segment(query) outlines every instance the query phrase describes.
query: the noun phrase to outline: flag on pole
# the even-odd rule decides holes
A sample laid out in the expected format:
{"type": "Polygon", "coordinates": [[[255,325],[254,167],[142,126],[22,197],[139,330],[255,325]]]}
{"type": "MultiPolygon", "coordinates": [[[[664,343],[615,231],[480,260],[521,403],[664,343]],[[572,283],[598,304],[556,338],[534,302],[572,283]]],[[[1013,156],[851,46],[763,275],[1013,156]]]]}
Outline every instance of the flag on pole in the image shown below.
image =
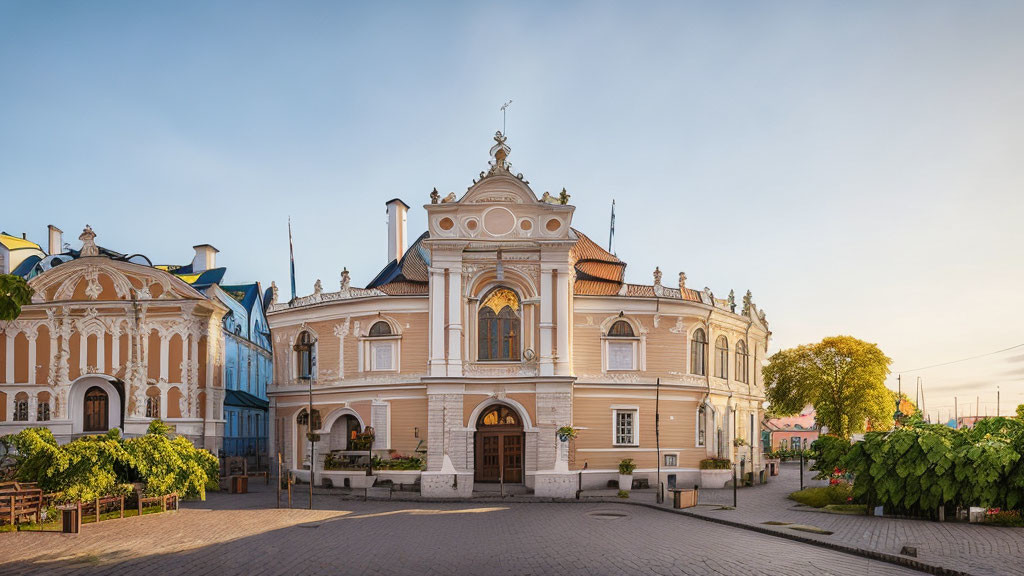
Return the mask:
{"type": "Polygon", "coordinates": [[[615,202],[613,198],[611,211],[610,228],[608,251],[614,254],[613,249],[613,240],[615,228],[615,202]]]}
{"type": "Polygon", "coordinates": [[[289,216],[288,221],[289,242],[290,256],[290,272],[291,294],[291,298],[293,301],[296,297],[295,263],[294,260],[294,250],[293,246],[291,225],[289,216]]]}

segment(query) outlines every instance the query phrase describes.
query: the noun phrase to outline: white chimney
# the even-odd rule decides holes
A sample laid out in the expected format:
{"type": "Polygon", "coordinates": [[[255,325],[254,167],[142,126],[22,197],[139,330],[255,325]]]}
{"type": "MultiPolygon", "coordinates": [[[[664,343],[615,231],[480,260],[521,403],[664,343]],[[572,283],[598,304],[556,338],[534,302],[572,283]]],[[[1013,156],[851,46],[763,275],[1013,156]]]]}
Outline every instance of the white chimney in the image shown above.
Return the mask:
{"type": "Polygon", "coordinates": [[[192,264],[192,269],[193,273],[199,273],[216,267],[216,255],[219,251],[211,245],[207,244],[202,244],[194,246],[195,254],[192,264]]]}
{"type": "Polygon", "coordinates": [[[64,252],[63,247],[62,234],[62,230],[52,225],[48,225],[48,254],[52,255],[55,254],[60,254],[64,252]]]}
{"type": "Polygon", "coordinates": [[[400,260],[404,254],[407,247],[407,214],[409,206],[399,199],[396,198],[386,202],[388,218],[388,261],[395,260],[400,260]]]}

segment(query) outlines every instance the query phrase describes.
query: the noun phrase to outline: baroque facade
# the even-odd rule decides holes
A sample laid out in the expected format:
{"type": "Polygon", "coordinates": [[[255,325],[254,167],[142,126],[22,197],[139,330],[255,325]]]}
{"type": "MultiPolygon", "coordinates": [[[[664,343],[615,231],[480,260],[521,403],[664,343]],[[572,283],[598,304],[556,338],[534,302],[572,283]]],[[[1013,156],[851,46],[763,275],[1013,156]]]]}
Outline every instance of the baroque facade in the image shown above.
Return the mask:
{"type": "Polygon", "coordinates": [[[541,495],[573,495],[581,478],[582,488],[601,487],[616,476],[619,461],[631,457],[638,467],[635,474],[654,482],[659,463],[665,484],[691,485],[700,482],[699,461],[713,455],[760,466],[759,432],[764,396],[760,370],[771,333],[748,292],[741,303],[686,286],[684,273],[670,287],[657,269],[650,285],[625,283],[625,263],[571,226],[574,209],[567,193],[536,195],[526,179],[508,164],[509,146],[498,132],[489,165],[461,197],[433,192],[425,208],[429,229],[406,250],[406,205],[398,199],[388,202],[388,264],[365,289],[351,286],[348,270],[342,270],[339,290],[326,292],[318,279],[312,295],[277,303],[276,288],[268,312],[275,352],[275,374],[271,393],[271,450],[281,452],[286,465],[307,480],[311,464],[321,479],[324,454],[351,451],[353,435],[368,427],[374,428],[373,450],[426,455],[427,468],[420,477],[422,492],[433,495],[464,495],[486,482],[519,483],[541,495]],[[579,430],[575,440],[560,442],[555,431],[570,424],[579,430]],[[306,435],[310,427],[321,439],[311,460],[306,435]],[[315,413],[308,414],[310,387],[315,413]]]}
{"type": "Polygon", "coordinates": [[[160,418],[198,445],[216,452],[222,447],[224,398],[222,319],[229,310],[220,302],[207,297],[177,276],[153,266],[145,256],[122,254],[97,246],[92,228],[84,228],[81,249],[63,251],[59,231],[51,226],[50,254],[33,255],[17,267],[35,291],[31,304],[25,306],[19,319],[0,326],[0,434],[14,433],[26,427],[47,426],[59,441],[67,441],[79,435],[102,433],[117,427],[127,435],[143,434],[152,420],[160,418]]]}

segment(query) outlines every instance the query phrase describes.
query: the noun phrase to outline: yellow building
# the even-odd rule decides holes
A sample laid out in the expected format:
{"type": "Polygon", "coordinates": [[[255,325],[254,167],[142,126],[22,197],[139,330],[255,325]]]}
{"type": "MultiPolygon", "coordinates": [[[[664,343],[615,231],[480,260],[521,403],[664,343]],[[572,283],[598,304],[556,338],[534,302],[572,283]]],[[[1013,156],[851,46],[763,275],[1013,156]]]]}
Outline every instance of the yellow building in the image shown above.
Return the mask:
{"type": "Polygon", "coordinates": [[[624,283],[625,263],[572,227],[573,208],[565,194],[539,197],[506,160],[510,150],[499,132],[491,149],[492,161],[462,196],[432,194],[426,210],[429,229],[406,250],[406,205],[398,199],[388,202],[390,262],[366,288],[350,287],[347,269],[341,272],[340,290],[325,292],[318,280],[313,294],[284,304],[273,300],[268,315],[275,348],[271,443],[300,478],[308,479],[309,445],[306,439],[310,385],[314,403],[313,429],[321,435],[313,461],[317,478],[336,485],[355,480],[351,473],[322,471],[324,454],[350,450],[354,433],[373,426],[375,451],[426,454],[428,470],[390,479],[407,484],[418,475],[424,495],[459,496],[490,482],[521,483],[539,495],[572,496],[581,470],[583,488],[603,486],[616,477],[619,460],[632,457],[638,467],[634,475],[654,483],[660,457],[663,482],[690,485],[700,482],[699,461],[715,455],[760,466],[758,432],[764,395],[760,373],[770,331],[748,294],[741,305],[686,286],[684,273],[675,286],[666,286],[658,269],[650,286],[624,283]],[[560,442],[555,430],[570,424],[579,430],[576,440],[560,442]]]}

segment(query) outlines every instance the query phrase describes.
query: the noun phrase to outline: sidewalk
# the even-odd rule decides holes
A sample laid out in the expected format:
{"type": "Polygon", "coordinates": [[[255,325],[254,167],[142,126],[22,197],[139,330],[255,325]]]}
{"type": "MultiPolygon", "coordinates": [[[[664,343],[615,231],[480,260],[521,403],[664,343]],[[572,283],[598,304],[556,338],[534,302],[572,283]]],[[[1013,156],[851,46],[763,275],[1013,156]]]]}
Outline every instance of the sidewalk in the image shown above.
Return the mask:
{"type": "MultiPolygon", "coordinates": [[[[771,478],[769,484],[739,490],[736,510],[721,510],[721,505],[732,506],[732,490],[704,490],[701,494],[702,505],[682,511],[687,515],[741,524],[763,531],[798,536],[827,544],[851,547],[870,552],[899,555],[903,546],[917,547],[917,561],[930,566],[976,575],[1024,575],[1024,529],[982,526],[956,522],[939,523],[929,521],[830,514],[800,505],[786,497],[799,488],[799,463],[785,463],[778,477],[771,478]],[[834,532],[830,535],[796,531],[787,526],[766,524],[766,522],[781,522],[793,525],[806,525],[834,532]]],[[[813,472],[804,471],[805,486],[825,485],[824,481],[812,481],[813,472]]]]}

